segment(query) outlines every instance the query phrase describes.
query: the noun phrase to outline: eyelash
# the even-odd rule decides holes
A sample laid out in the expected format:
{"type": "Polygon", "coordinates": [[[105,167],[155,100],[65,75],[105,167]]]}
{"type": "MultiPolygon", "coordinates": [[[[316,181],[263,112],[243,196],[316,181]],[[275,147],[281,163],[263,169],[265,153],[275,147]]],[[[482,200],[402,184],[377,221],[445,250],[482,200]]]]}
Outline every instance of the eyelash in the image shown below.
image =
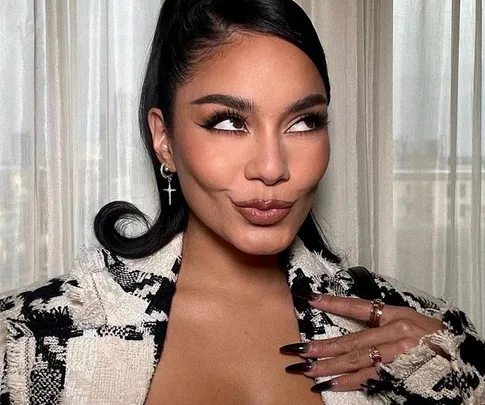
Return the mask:
{"type": "Polygon", "coordinates": [[[299,118],[293,125],[294,125],[303,121],[310,119],[315,122],[315,128],[307,131],[303,131],[297,132],[296,133],[302,134],[306,133],[313,132],[320,130],[328,125],[329,121],[330,122],[328,118],[329,118],[328,113],[324,113],[317,111],[309,111],[299,118]]]}
{"type": "MultiPolygon", "coordinates": [[[[241,121],[244,125],[248,118],[239,114],[236,111],[229,109],[216,111],[207,118],[204,121],[200,126],[208,130],[224,133],[235,133],[239,135],[242,131],[238,131],[222,130],[213,128],[218,124],[226,120],[231,119],[241,121]]],[[[297,131],[293,133],[301,134],[308,133],[317,131],[325,127],[329,122],[327,113],[322,113],[318,111],[309,111],[299,118],[292,126],[306,120],[310,119],[315,122],[316,127],[307,131],[297,131]]]]}
{"type": "Polygon", "coordinates": [[[234,131],[222,130],[213,128],[218,124],[226,120],[231,119],[240,121],[245,123],[249,117],[245,117],[230,109],[226,109],[224,110],[220,110],[213,113],[207,118],[206,118],[201,126],[206,129],[218,132],[226,133],[236,133],[241,134],[239,133],[243,131],[234,131]]]}

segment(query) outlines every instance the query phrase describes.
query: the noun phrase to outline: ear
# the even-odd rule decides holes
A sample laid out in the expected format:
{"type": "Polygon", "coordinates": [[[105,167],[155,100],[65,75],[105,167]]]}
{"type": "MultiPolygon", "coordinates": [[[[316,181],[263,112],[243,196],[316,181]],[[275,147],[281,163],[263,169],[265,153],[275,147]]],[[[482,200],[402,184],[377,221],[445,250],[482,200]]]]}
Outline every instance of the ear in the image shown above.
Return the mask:
{"type": "Polygon", "coordinates": [[[157,108],[151,108],[148,113],[148,123],[150,128],[154,150],[160,162],[165,162],[166,166],[171,172],[175,172],[176,170],[172,153],[171,141],[166,128],[161,110],[157,108]]]}

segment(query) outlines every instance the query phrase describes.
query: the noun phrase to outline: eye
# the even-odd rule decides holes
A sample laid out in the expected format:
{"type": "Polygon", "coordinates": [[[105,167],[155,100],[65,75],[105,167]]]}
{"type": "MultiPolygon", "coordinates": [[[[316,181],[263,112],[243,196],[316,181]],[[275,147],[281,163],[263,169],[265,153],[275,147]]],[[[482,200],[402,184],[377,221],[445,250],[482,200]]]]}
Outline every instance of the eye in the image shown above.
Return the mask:
{"type": "Polygon", "coordinates": [[[328,124],[328,115],[318,112],[313,112],[307,114],[302,117],[294,124],[290,128],[287,132],[309,132],[316,131],[324,127],[328,124]]]}
{"type": "Polygon", "coordinates": [[[225,133],[232,132],[248,132],[246,126],[246,118],[241,116],[237,112],[230,110],[225,110],[223,111],[215,111],[212,115],[205,119],[203,123],[198,125],[204,128],[211,131],[216,131],[225,133]]]}
{"type": "Polygon", "coordinates": [[[228,118],[215,125],[213,128],[214,129],[225,131],[245,131],[245,127],[244,123],[241,119],[237,118],[228,118]]]}

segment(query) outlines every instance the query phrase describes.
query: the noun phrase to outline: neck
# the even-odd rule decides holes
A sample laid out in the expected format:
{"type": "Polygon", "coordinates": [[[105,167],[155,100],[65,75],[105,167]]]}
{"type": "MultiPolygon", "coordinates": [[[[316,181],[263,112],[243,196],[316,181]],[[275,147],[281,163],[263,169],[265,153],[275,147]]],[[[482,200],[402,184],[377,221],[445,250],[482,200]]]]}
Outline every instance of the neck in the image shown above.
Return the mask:
{"type": "Polygon", "coordinates": [[[184,235],[182,255],[182,272],[185,283],[195,287],[215,289],[229,293],[256,294],[275,291],[287,288],[286,273],[280,268],[280,255],[253,255],[242,252],[205,226],[191,212],[184,235]]]}

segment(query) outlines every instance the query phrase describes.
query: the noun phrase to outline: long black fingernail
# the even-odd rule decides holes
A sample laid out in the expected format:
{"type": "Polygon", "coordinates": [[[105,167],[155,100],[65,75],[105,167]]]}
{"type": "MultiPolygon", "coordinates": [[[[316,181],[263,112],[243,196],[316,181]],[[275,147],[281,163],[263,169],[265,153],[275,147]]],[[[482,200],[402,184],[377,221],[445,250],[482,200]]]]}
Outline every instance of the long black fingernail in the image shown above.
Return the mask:
{"type": "Polygon", "coordinates": [[[292,294],[297,297],[308,301],[319,301],[323,296],[323,294],[311,292],[312,291],[309,292],[293,291],[292,294]]]}
{"type": "Polygon", "coordinates": [[[279,349],[280,353],[287,354],[301,354],[308,353],[311,349],[311,344],[309,343],[292,343],[294,344],[290,344],[280,347],[279,349]]]}
{"type": "Polygon", "coordinates": [[[311,387],[311,391],[313,392],[320,393],[320,392],[332,390],[337,384],[336,380],[335,379],[331,379],[315,385],[311,387]]]}
{"type": "Polygon", "coordinates": [[[294,374],[299,374],[311,371],[314,367],[314,364],[309,362],[305,362],[303,363],[298,363],[287,366],[285,369],[286,372],[294,374]]]}

